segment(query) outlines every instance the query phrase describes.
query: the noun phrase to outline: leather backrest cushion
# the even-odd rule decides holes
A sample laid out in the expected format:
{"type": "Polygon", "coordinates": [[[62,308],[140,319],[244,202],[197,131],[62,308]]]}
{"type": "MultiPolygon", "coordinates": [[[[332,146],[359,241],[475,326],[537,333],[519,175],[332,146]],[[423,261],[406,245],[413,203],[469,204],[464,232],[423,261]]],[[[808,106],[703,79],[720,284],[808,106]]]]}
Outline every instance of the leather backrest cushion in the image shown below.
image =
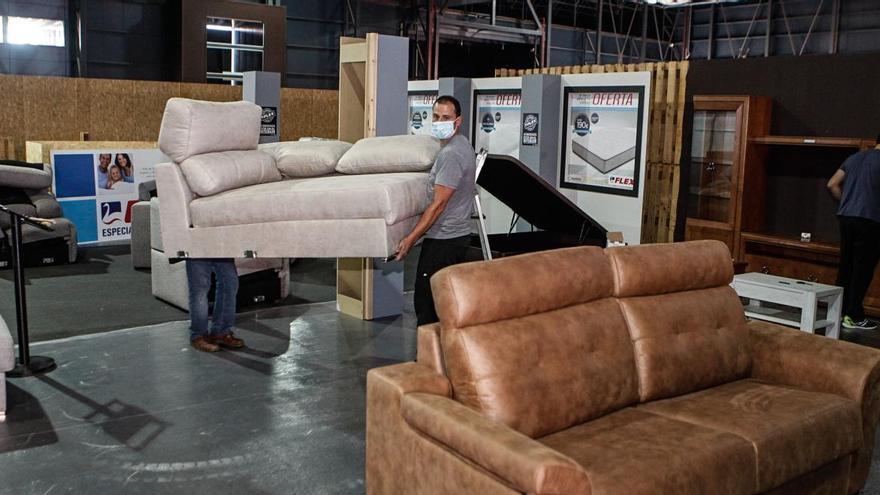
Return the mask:
{"type": "Polygon", "coordinates": [[[751,366],[751,352],[745,319],[740,301],[731,287],[725,285],[713,288],[659,295],[622,298],[618,300],[626,320],[632,341],[639,380],[639,395],[642,402],[680,395],[740,379],[747,375],[751,366]]]}
{"type": "Polygon", "coordinates": [[[224,191],[261,183],[280,181],[282,178],[271,156],[261,151],[229,151],[201,154],[189,158],[180,163],[180,167],[188,185],[193,192],[201,196],[209,196],[224,191]]]}
{"type": "Polygon", "coordinates": [[[668,244],[653,244],[625,247],[606,248],[606,253],[610,259],[614,270],[614,296],[621,297],[670,293],[674,292],[707,288],[730,284],[733,276],[733,266],[730,253],[726,245],[720,241],[705,240],[668,244]]]}
{"type": "Polygon", "coordinates": [[[201,154],[225,151],[248,150],[256,150],[259,141],[262,110],[260,106],[247,101],[227,102],[213,102],[179,98],[172,98],[167,101],[159,133],[159,146],[161,151],[177,163],[181,163],[188,158],[201,154]]]}
{"type": "Polygon", "coordinates": [[[401,135],[364,138],[356,142],[339,160],[335,169],[338,173],[351,174],[364,174],[426,171],[431,168],[440,149],[440,144],[438,140],[430,136],[420,135],[401,135]]]}
{"type": "MultiPolygon", "coordinates": [[[[441,328],[441,343],[447,371],[456,400],[533,438],[556,432],[637,402],[638,394],[632,345],[618,303],[612,297],[517,318],[461,328],[441,328]]],[[[515,288],[507,285],[504,290],[515,288]]]]}
{"type": "Polygon", "coordinates": [[[431,282],[435,306],[443,328],[455,328],[530,315],[610,296],[613,283],[611,265],[598,247],[577,247],[508,257],[486,262],[465,263],[445,268],[433,276],[431,282]]]}

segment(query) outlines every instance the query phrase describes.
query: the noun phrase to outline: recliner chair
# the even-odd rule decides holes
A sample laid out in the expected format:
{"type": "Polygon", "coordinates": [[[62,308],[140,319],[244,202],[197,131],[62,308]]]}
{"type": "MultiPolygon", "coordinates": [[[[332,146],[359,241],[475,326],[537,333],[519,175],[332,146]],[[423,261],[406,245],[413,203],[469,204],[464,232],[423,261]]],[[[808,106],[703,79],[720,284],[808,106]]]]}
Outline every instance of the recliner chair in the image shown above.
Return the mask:
{"type": "MultiPolygon", "coordinates": [[[[62,207],[49,190],[52,184],[52,176],[43,164],[34,164],[10,160],[0,160],[0,202],[14,211],[25,215],[53,220],[53,231],[45,231],[29,225],[22,225],[22,240],[25,246],[23,250],[24,264],[29,266],[59,264],[76,261],[77,252],[77,235],[75,225],[63,216],[62,207]]],[[[0,269],[11,266],[11,221],[8,214],[0,214],[0,269]]]]}

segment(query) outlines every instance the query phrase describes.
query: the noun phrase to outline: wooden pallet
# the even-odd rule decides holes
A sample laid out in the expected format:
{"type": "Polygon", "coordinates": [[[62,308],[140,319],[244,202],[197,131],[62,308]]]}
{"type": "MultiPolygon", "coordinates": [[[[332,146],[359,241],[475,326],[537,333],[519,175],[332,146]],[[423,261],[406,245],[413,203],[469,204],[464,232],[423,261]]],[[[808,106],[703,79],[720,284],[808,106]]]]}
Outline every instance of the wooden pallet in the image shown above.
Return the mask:
{"type": "Polygon", "coordinates": [[[680,182],[680,167],[682,147],[682,134],[686,93],[686,84],[689,61],[674,62],[569,66],[528,69],[497,69],[496,76],[520,76],[534,74],[570,74],[632,72],[651,72],[652,94],[645,96],[650,105],[648,124],[642,236],[642,242],[673,242],[680,182]]]}
{"type": "Polygon", "coordinates": [[[13,137],[0,137],[0,159],[8,160],[12,160],[16,159],[15,150],[15,142],[13,137]]]}

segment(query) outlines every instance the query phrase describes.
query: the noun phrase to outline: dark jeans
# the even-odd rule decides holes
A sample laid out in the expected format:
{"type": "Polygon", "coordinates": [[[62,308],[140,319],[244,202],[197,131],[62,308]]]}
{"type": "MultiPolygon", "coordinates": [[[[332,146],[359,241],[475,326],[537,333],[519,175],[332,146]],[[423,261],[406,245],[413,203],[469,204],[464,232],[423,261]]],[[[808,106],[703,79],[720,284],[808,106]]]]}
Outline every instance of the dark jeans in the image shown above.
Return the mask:
{"type": "Polygon", "coordinates": [[[422,243],[417,269],[414,291],[414,306],[419,326],[431,323],[437,322],[438,318],[435,308],[430,283],[430,277],[443,268],[465,261],[467,250],[470,243],[470,235],[456,238],[448,239],[433,239],[425,238],[422,243]]]}
{"type": "Polygon", "coordinates": [[[840,264],[837,285],[844,288],[843,307],[843,314],[857,321],[865,318],[863,303],[864,298],[871,283],[880,257],[880,223],[863,218],[839,216],[841,237],[840,254],[840,264]]]}
{"type": "Polygon", "coordinates": [[[236,299],[238,287],[238,276],[233,259],[194,259],[186,259],[186,269],[189,293],[190,327],[190,336],[191,340],[211,334],[220,335],[230,332],[235,323],[236,299]],[[212,273],[216,276],[216,285],[213,315],[210,332],[208,328],[208,295],[211,285],[211,277],[212,273]]]}

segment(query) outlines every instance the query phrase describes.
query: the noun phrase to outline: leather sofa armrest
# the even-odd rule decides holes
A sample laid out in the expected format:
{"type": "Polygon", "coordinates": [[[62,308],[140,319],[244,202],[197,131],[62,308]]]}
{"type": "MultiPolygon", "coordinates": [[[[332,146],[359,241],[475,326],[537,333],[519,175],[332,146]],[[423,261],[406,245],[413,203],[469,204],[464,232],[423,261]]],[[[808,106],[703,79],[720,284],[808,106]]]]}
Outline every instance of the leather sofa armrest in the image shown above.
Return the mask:
{"type": "Polygon", "coordinates": [[[506,482],[519,491],[536,494],[590,494],[590,481],[584,469],[570,458],[502,424],[492,421],[473,410],[447,397],[421,393],[408,393],[401,399],[401,413],[408,424],[415,429],[506,482]]]}
{"type": "Polygon", "coordinates": [[[850,481],[847,493],[856,493],[863,487],[869,473],[872,459],[876,428],[880,415],[880,350],[859,345],[804,333],[798,330],[760,321],[752,321],[748,323],[753,358],[752,377],[766,382],[791,386],[805,390],[835,394],[856,401],[862,413],[863,445],[855,454],[850,471],[850,481]]]}
{"type": "Polygon", "coordinates": [[[880,350],[850,343],[807,334],[798,330],[762,321],[750,321],[748,325],[753,358],[752,377],[772,383],[788,385],[807,390],[834,394],[851,399],[862,405],[877,399],[880,376],[880,350]]]}

